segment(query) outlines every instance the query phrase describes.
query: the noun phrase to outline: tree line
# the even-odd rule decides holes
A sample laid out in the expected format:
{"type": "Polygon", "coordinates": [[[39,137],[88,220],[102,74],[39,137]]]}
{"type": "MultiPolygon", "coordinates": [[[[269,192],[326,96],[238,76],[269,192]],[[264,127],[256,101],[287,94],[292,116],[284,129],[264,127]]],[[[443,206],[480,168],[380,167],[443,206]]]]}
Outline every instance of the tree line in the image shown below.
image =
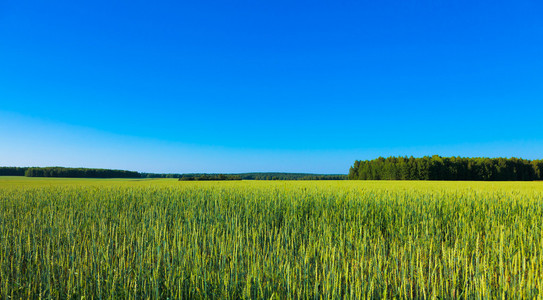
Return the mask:
{"type": "Polygon", "coordinates": [[[240,174],[244,180],[340,180],[347,179],[347,175],[335,174],[320,174],[298,173],[244,173],[240,174]]]}
{"type": "Polygon", "coordinates": [[[273,172],[251,173],[223,174],[201,173],[184,174],[176,173],[150,173],[118,170],[102,169],[78,168],[50,167],[0,167],[0,176],[16,176],[39,177],[61,177],[84,178],[177,178],[184,181],[201,180],[340,180],[347,179],[347,175],[312,174],[306,173],[285,173],[273,172]]]}
{"type": "Polygon", "coordinates": [[[81,178],[139,178],[141,177],[139,173],[134,171],[103,169],[81,168],[48,167],[31,167],[26,170],[24,175],[28,177],[58,177],[81,178]]]}
{"type": "Polygon", "coordinates": [[[350,167],[348,178],[352,180],[463,180],[486,181],[520,181],[543,180],[543,160],[529,160],[518,158],[489,158],[483,157],[477,158],[455,157],[443,157],[436,155],[419,158],[409,157],[390,157],[386,158],[380,157],[376,159],[360,161],[356,160],[351,168],[350,167]]]}
{"type": "Polygon", "coordinates": [[[24,176],[26,171],[29,168],[25,167],[0,167],[0,176],[24,176]]]}
{"type": "MultiPolygon", "coordinates": [[[[246,173],[224,174],[226,176],[237,176],[241,177],[241,180],[342,180],[347,179],[347,175],[335,174],[320,174],[298,173],[290,173],[268,172],[262,172],[260,173],[246,173]]],[[[142,178],[185,178],[181,180],[193,180],[192,177],[199,177],[206,176],[215,178],[222,174],[207,173],[176,174],[172,173],[167,173],[163,174],[159,173],[140,173],[142,178]]]]}
{"type": "Polygon", "coordinates": [[[141,178],[179,178],[183,177],[183,174],[171,173],[150,173],[143,172],[139,173],[141,178]]]}
{"type": "Polygon", "coordinates": [[[242,180],[241,176],[237,175],[230,175],[220,174],[212,175],[202,174],[204,175],[192,176],[184,176],[179,178],[178,180],[181,181],[215,181],[220,180],[218,181],[231,180],[242,180]]]}

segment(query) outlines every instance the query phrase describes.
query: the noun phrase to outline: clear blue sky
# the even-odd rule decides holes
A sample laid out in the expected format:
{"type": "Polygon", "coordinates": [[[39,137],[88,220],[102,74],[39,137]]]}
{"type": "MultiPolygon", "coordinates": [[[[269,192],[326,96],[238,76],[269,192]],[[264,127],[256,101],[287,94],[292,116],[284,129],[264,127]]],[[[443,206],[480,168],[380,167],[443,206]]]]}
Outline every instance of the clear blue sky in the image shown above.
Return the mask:
{"type": "Polygon", "coordinates": [[[25,1],[5,0],[0,6],[0,165],[53,165],[116,168],[155,172],[225,172],[270,171],[346,173],[354,160],[393,155],[517,156],[531,159],[543,157],[543,6],[540,1],[160,1],[25,1]]]}

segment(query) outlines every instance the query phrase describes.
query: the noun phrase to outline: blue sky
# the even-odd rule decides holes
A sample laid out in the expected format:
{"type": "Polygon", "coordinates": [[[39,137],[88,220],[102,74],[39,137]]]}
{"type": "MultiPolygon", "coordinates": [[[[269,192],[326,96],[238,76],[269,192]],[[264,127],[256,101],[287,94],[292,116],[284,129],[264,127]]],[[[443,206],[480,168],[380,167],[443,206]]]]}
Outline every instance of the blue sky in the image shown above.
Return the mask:
{"type": "Polygon", "coordinates": [[[354,160],[393,155],[517,156],[530,159],[543,158],[543,17],[543,5],[536,1],[163,1],[91,1],[79,4],[73,1],[6,1],[0,4],[0,165],[37,166],[53,165],[116,168],[153,172],[228,172],[273,171],[329,173],[346,173],[354,160]]]}

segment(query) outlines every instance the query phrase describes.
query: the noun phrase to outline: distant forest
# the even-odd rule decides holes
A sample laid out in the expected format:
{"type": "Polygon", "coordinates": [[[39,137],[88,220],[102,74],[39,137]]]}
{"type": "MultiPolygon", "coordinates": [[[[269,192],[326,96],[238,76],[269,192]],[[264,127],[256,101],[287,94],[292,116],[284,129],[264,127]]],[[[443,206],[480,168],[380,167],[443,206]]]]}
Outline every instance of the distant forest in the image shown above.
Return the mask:
{"type": "Polygon", "coordinates": [[[61,177],[84,178],[178,178],[183,181],[212,180],[340,180],[347,179],[347,175],[331,175],[319,174],[297,173],[250,173],[228,174],[209,174],[201,173],[195,174],[151,173],[141,173],[133,171],[102,169],[76,168],[52,167],[0,167],[0,176],[16,176],[39,177],[61,177]]]}
{"type": "Polygon", "coordinates": [[[80,168],[47,167],[39,168],[34,167],[28,168],[25,172],[25,176],[30,177],[51,177],[86,178],[139,178],[140,176],[139,172],[120,170],[102,169],[80,168]]]}
{"type": "Polygon", "coordinates": [[[48,167],[47,167],[0,167],[0,176],[16,176],[39,177],[55,177],[78,178],[141,178],[139,172],[120,170],[103,169],[81,168],[48,167]]]}
{"type": "Polygon", "coordinates": [[[25,173],[28,168],[24,167],[0,167],[0,176],[25,176],[25,173]]]}
{"type": "Polygon", "coordinates": [[[486,181],[520,181],[543,180],[543,160],[528,160],[516,158],[483,158],[445,157],[435,155],[430,157],[426,156],[421,158],[407,157],[390,157],[386,158],[380,157],[374,160],[356,161],[350,169],[348,178],[355,180],[463,180],[486,181]]]}
{"type": "Polygon", "coordinates": [[[291,173],[279,173],[275,172],[273,173],[248,173],[226,174],[208,174],[204,173],[186,174],[165,174],[141,173],[143,178],[179,178],[182,180],[255,180],[346,180],[348,175],[326,174],[291,173]],[[224,179],[218,179],[220,178],[226,178],[224,179]],[[208,179],[213,178],[215,179],[208,179]]]}
{"type": "Polygon", "coordinates": [[[179,178],[179,181],[214,181],[221,180],[219,181],[236,180],[242,180],[241,176],[237,175],[227,175],[223,174],[213,175],[202,174],[204,175],[194,176],[183,176],[179,178]]]}
{"type": "Polygon", "coordinates": [[[279,173],[275,172],[263,173],[213,174],[200,173],[196,174],[175,174],[141,173],[135,171],[83,168],[46,167],[0,167],[0,176],[55,177],[90,178],[177,178],[182,181],[225,180],[342,180],[346,179],[357,180],[464,180],[487,181],[522,181],[543,180],[543,160],[529,160],[517,158],[483,158],[445,157],[435,155],[420,158],[408,157],[390,157],[386,158],[380,157],[374,160],[356,161],[349,171],[349,175],[334,175],[299,173],[279,173]]]}

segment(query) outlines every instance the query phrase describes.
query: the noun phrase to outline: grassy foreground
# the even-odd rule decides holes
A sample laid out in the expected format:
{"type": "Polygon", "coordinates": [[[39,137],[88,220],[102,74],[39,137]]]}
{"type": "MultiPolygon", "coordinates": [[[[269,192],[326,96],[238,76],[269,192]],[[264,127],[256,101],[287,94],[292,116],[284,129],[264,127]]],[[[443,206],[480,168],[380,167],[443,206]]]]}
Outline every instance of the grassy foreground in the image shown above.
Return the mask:
{"type": "Polygon", "coordinates": [[[162,298],[449,298],[540,298],[543,290],[543,182],[426,182],[362,181],[274,182],[252,181],[230,182],[179,182],[171,180],[97,180],[0,177],[0,298],[162,298]]]}

